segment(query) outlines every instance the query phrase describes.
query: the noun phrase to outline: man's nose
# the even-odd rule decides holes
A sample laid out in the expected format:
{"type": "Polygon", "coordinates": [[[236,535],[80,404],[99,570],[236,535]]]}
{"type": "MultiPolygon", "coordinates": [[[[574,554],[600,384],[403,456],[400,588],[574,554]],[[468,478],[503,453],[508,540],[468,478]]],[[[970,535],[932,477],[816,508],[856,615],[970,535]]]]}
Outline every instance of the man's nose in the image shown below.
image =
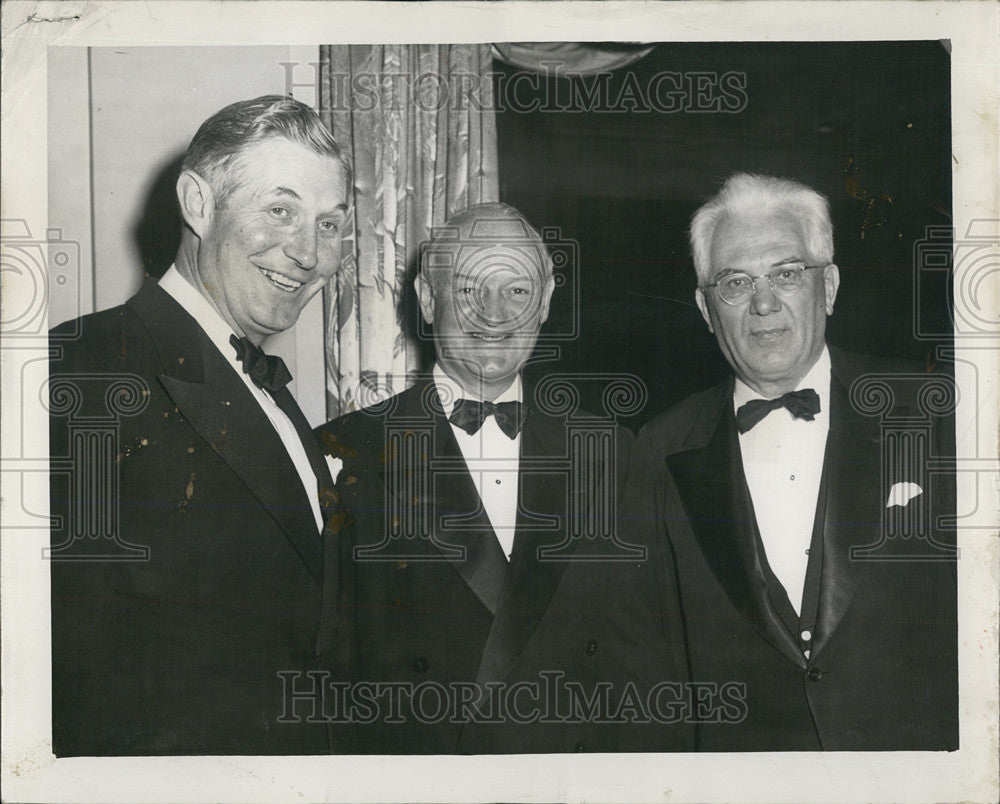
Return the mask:
{"type": "Polygon", "coordinates": [[[314,226],[308,225],[298,226],[290,235],[284,245],[284,254],[291,259],[301,268],[307,270],[314,268],[318,260],[318,235],[314,226]]]}
{"type": "Polygon", "coordinates": [[[782,306],[779,298],[773,289],[766,275],[755,280],[755,289],[751,297],[750,306],[750,310],[752,314],[761,315],[768,315],[779,311],[782,306]]]}
{"type": "Polygon", "coordinates": [[[502,293],[491,290],[483,287],[477,295],[477,311],[481,319],[486,323],[493,325],[501,325],[508,321],[511,316],[508,302],[502,293]]]}

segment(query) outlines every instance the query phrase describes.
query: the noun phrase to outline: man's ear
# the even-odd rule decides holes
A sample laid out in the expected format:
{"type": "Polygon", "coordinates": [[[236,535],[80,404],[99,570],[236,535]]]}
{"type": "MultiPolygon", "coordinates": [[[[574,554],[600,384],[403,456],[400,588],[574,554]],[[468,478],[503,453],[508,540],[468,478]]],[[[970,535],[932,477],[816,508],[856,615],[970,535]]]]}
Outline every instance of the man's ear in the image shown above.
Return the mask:
{"type": "Polygon", "coordinates": [[[418,273],[414,281],[414,285],[423,319],[427,324],[432,325],[434,320],[434,310],[435,302],[433,288],[429,280],[422,271],[418,273]]]}
{"type": "Polygon", "coordinates": [[[540,319],[539,323],[544,323],[548,317],[551,298],[553,293],[555,284],[554,275],[550,274],[547,279],[543,287],[540,308],[540,319]]]}
{"type": "Polygon", "coordinates": [[[832,315],[834,308],[834,304],[837,294],[839,286],[839,269],[835,264],[831,264],[824,269],[824,282],[826,309],[826,315],[832,315]]]}
{"type": "Polygon", "coordinates": [[[185,170],[179,176],[176,185],[176,190],[181,213],[186,223],[199,238],[203,237],[213,218],[215,207],[215,199],[208,182],[192,170],[185,170]]]}
{"type": "Polygon", "coordinates": [[[707,325],[710,332],[714,334],[714,330],[708,308],[707,300],[703,291],[701,288],[696,288],[695,295],[696,303],[707,325]]]}

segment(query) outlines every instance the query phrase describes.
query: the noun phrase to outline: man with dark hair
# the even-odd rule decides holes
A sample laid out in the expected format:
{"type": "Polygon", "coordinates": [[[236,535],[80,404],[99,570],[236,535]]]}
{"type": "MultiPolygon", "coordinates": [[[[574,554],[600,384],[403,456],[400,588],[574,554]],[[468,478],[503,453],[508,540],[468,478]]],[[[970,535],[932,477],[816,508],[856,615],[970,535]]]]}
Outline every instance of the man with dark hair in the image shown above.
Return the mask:
{"type": "Polygon", "coordinates": [[[423,320],[433,329],[436,363],[430,376],[389,400],[333,421],[318,432],[325,449],[345,462],[337,482],[346,516],[352,517],[350,548],[338,561],[341,619],[337,630],[324,636],[330,663],[351,681],[339,713],[354,726],[349,750],[364,753],[506,753],[683,749],[691,744],[679,702],[685,674],[675,605],[661,619],[644,547],[633,544],[615,514],[619,487],[626,472],[632,435],[580,410],[571,411],[572,387],[551,375],[532,387],[522,383],[522,370],[533,353],[555,286],[552,261],[542,238],[517,210],[502,204],[482,204],[459,213],[437,232],[424,253],[415,285],[423,320]]]}
{"type": "Polygon", "coordinates": [[[787,750],[955,750],[958,744],[955,540],[937,524],[954,512],[953,476],[928,468],[954,457],[949,404],[954,389],[946,377],[841,352],[825,343],[826,316],[832,314],[841,275],[833,261],[832,228],[826,198],[798,182],[738,173],[693,216],[691,232],[699,309],[736,376],[716,387],[691,396],[648,425],[640,436],[640,519],[659,528],[660,564],[676,569],[693,682],[743,684],[746,715],[737,721],[699,724],[698,748],[707,751],[787,750]]]}
{"type": "Polygon", "coordinates": [[[176,187],[184,228],[174,264],[158,283],[149,282],[125,304],[60,326],[50,333],[51,450],[54,463],[69,462],[70,472],[52,474],[52,552],[53,747],[57,756],[161,754],[302,754],[328,751],[325,727],[284,718],[285,673],[301,673],[314,667],[323,589],[324,537],[333,538],[332,473],[287,386],[292,377],[280,359],[261,352],[263,339],[287,329],[338,269],[351,175],[338,147],[311,108],[288,97],[268,96],[229,105],[204,122],[191,143],[176,187]],[[104,442],[109,412],[118,441],[104,442]]]}

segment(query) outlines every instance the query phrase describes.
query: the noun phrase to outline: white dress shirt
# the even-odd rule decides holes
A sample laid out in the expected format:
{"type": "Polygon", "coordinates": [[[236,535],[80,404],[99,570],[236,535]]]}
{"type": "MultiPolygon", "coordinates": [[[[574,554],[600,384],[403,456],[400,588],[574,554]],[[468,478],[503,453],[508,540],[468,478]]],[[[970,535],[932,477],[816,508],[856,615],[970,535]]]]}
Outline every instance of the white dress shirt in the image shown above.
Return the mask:
{"type": "MultiPolygon", "coordinates": [[[[511,556],[516,526],[518,499],[518,480],[520,433],[512,440],[501,431],[494,416],[488,416],[480,429],[473,436],[449,422],[494,532],[508,560],[511,556]]],[[[446,417],[450,417],[456,400],[462,398],[486,401],[463,390],[435,364],[433,377],[446,417]]],[[[492,402],[521,401],[522,391],[519,375],[510,386],[492,402]]]]}
{"type": "Polygon", "coordinates": [[[159,281],[160,287],[175,299],[196,321],[245,384],[271,423],[285,447],[306,492],[319,532],[323,530],[323,519],[318,498],[318,482],[297,431],[291,421],[267,392],[255,385],[248,375],[244,373],[229,337],[235,333],[206,298],[176,270],[173,264],[159,281]]]}
{"type": "MultiPolygon", "coordinates": [[[[817,361],[795,389],[813,388],[820,398],[820,411],[813,420],[795,419],[787,409],[780,408],[771,412],[751,430],[739,436],[743,466],[767,560],[775,575],[782,584],[796,613],[800,613],[810,544],[815,517],[829,427],[830,357],[825,346],[817,361]]],[[[761,396],[737,378],[733,397],[734,409],[761,396]]]]}

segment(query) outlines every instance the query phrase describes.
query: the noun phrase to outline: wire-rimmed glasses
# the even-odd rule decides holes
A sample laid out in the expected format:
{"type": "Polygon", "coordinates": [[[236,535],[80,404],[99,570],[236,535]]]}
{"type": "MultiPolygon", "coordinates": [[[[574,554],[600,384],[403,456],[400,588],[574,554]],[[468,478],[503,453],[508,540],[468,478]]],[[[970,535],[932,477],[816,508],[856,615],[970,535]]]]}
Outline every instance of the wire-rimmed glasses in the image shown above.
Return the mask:
{"type": "Polygon", "coordinates": [[[716,287],[719,298],[725,303],[731,305],[739,305],[749,300],[757,290],[757,280],[766,279],[771,289],[776,293],[788,296],[796,293],[803,287],[805,271],[808,270],[826,267],[830,264],[807,265],[803,263],[785,263],[777,266],[768,273],[755,277],[743,272],[731,272],[718,277],[715,282],[699,286],[703,289],[716,287]]]}

